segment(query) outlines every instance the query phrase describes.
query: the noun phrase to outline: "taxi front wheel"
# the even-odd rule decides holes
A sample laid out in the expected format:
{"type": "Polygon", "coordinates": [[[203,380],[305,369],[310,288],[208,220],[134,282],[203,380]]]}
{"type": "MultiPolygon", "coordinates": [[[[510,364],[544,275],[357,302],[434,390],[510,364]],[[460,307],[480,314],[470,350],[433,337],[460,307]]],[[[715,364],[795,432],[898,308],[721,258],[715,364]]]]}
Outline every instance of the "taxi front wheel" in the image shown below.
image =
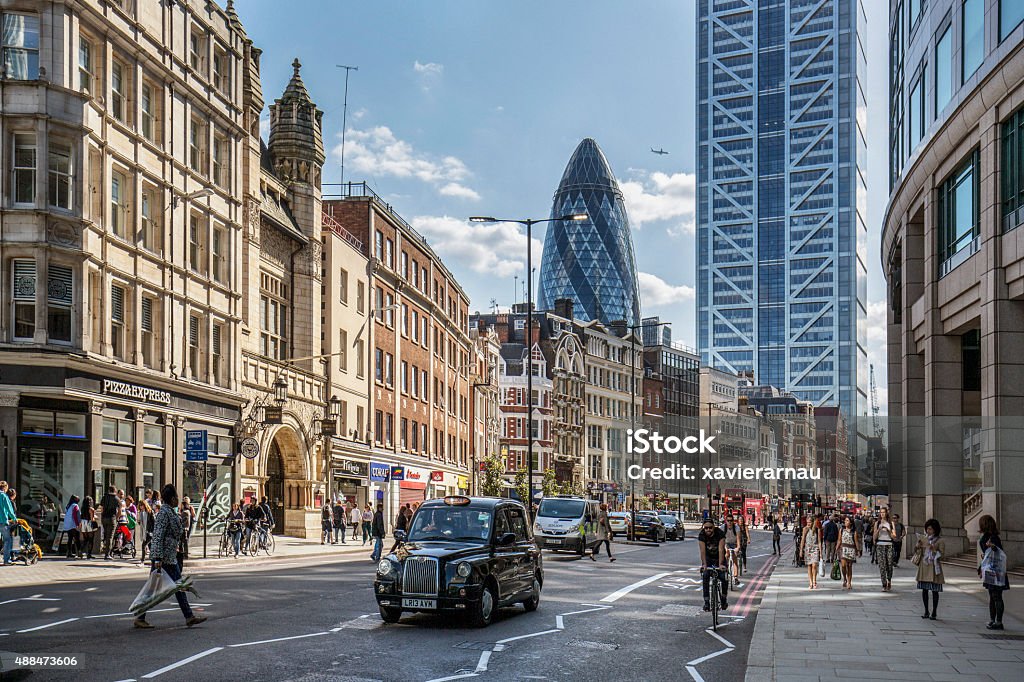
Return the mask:
{"type": "Polygon", "coordinates": [[[541,594],[541,585],[535,576],[533,581],[531,597],[523,602],[526,612],[531,612],[536,611],[539,605],[541,594]]]}
{"type": "Polygon", "coordinates": [[[393,608],[394,607],[379,606],[379,612],[383,621],[387,623],[396,623],[400,620],[402,613],[401,609],[393,608]]]}
{"type": "Polygon", "coordinates": [[[493,586],[487,585],[482,591],[480,600],[477,603],[475,611],[471,615],[471,621],[473,626],[478,627],[485,627],[491,623],[497,603],[496,595],[493,586]]]}

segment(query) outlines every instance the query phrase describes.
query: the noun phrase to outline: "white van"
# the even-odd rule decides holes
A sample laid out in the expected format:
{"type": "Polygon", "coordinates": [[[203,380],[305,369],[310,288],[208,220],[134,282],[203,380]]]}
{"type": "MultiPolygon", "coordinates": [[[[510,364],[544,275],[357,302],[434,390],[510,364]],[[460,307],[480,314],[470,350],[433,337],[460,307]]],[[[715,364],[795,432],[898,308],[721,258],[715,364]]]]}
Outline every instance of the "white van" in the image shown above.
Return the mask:
{"type": "Polygon", "coordinates": [[[534,523],[534,535],[538,546],[542,549],[574,551],[581,556],[598,543],[598,532],[597,523],[599,511],[599,503],[594,500],[588,500],[581,497],[561,496],[546,497],[541,500],[534,523]]]}

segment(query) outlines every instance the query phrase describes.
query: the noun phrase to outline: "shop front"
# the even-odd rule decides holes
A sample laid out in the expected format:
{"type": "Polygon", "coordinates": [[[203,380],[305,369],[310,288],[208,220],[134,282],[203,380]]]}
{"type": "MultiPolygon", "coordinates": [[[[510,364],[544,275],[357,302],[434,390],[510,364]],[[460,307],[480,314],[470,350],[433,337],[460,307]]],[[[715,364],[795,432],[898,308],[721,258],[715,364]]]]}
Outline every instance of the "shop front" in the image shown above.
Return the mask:
{"type": "Polygon", "coordinates": [[[427,499],[428,485],[430,478],[430,471],[419,467],[403,466],[394,466],[392,470],[392,480],[398,482],[399,494],[399,506],[409,505],[415,506],[427,499]]]}
{"type": "Polygon", "coordinates": [[[348,503],[352,503],[361,508],[368,502],[369,463],[347,459],[335,458],[332,461],[332,501],[339,500],[348,503]]]}
{"type": "Polygon", "coordinates": [[[17,513],[32,525],[40,545],[46,548],[58,532],[61,517],[71,496],[99,498],[111,486],[138,500],[146,489],[157,489],[168,482],[178,485],[181,497],[188,497],[198,511],[206,490],[211,518],[222,517],[229,508],[233,485],[233,426],[238,416],[237,404],[219,403],[170,390],[166,387],[139,384],[81,372],[65,367],[0,367],[7,385],[21,381],[17,395],[6,392],[0,406],[0,429],[16,435],[6,454],[2,475],[19,490],[17,513]],[[209,435],[209,460],[204,471],[200,463],[184,462],[184,430],[205,429],[209,435]]]}

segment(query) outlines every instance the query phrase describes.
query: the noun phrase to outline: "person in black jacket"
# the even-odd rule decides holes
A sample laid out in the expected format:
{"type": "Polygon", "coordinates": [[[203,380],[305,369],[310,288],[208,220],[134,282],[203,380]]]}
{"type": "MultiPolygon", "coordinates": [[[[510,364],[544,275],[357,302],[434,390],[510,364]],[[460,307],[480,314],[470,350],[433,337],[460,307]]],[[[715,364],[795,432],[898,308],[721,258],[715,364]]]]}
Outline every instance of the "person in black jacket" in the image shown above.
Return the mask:
{"type": "Polygon", "coordinates": [[[111,559],[111,548],[114,535],[115,523],[120,506],[120,502],[116,495],[116,487],[112,485],[107,487],[107,492],[101,499],[99,505],[102,509],[101,517],[102,539],[102,546],[105,560],[111,559]]]}
{"type": "MultiPolygon", "coordinates": [[[[983,584],[990,596],[989,605],[990,621],[985,628],[992,630],[1004,630],[1003,619],[1005,605],[1003,599],[1003,592],[1010,587],[1007,575],[1002,586],[989,584],[983,584]]],[[[982,558],[988,548],[997,548],[1002,551],[1002,546],[997,524],[993,517],[989,515],[984,515],[979,520],[979,530],[981,534],[978,543],[982,558]]],[[[979,563],[978,573],[981,577],[981,567],[979,563]]]]}
{"type": "Polygon", "coordinates": [[[371,536],[374,541],[374,548],[370,558],[375,562],[380,560],[382,549],[383,539],[385,535],[385,524],[383,514],[383,503],[378,503],[377,507],[371,522],[371,536]]]}
{"type": "Polygon", "coordinates": [[[334,540],[333,544],[337,544],[340,536],[340,544],[347,544],[345,538],[347,523],[346,510],[341,499],[334,502],[332,510],[334,529],[334,540]]]}
{"type": "MultiPolygon", "coordinates": [[[[412,516],[412,511],[410,505],[407,504],[400,508],[394,524],[395,531],[400,531],[407,532],[409,523],[412,516]]],[[[388,552],[394,552],[400,541],[396,538],[392,547],[388,552]]]]}

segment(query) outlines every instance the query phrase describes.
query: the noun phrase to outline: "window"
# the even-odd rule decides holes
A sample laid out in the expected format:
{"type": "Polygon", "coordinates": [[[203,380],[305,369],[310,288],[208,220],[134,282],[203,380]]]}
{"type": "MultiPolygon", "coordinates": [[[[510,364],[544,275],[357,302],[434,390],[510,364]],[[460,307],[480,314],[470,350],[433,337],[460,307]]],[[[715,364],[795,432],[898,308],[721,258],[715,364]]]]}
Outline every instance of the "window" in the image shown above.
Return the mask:
{"type": "Polygon", "coordinates": [[[192,69],[204,74],[205,66],[206,40],[200,30],[192,30],[190,34],[189,45],[189,62],[192,69]]]}
{"type": "Polygon", "coordinates": [[[205,127],[202,121],[194,117],[190,122],[189,137],[189,162],[191,169],[198,172],[203,172],[203,168],[205,145],[205,127]]]}
{"type": "Polygon", "coordinates": [[[141,127],[143,136],[148,140],[155,143],[157,135],[156,120],[156,102],[154,98],[154,87],[149,83],[143,83],[141,90],[141,127]]]}
{"type": "Polygon", "coordinates": [[[399,430],[400,445],[402,449],[407,449],[408,439],[407,441],[408,425],[408,419],[403,417],[400,421],[400,432],[399,430]]]}
{"type": "Polygon", "coordinates": [[[403,303],[401,305],[401,334],[404,336],[408,336],[408,327],[409,309],[407,304],[403,303]]]}
{"type": "Polygon", "coordinates": [[[215,226],[212,233],[212,278],[219,283],[224,284],[228,283],[228,237],[225,228],[221,226],[215,226]]]}
{"type": "Polygon", "coordinates": [[[378,261],[383,260],[383,233],[378,230],[375,233],[375,249],[374,254],[378,261]]]}
{"type": "Polygon", "coordinates": [[[11,80],[33,80],[38,78],[39,70],[39,19],[36,15],[12,13],[4,13],[3,18],[2,45],[3,53],[4,76],[11,80]]]}
{"type": "Polygon", "coordinates": [[[962,82],[966,82],[982,63],[984,56],[984,0],[963,0],[962,11],[963,15],[962,28],[962,63],[961,76],[962,82]]]}
{"type": "Polygon", "coordinates": [[[284,360],[288,358],[288,350],[287,335],[288,325],[287,286],[278,279],[264,273],[261,276],[261,304],[260,315],[261,337],[261,353],[265,356],[279,360],[284,360]]]}
{"type": "Polygon", "coordinates": [[[393,372],[394,356],[390,353],[385,354],[384,376],[385,382],[388,386],[393,386],[394,382],[393,372]]]}
{"type": "Polygon", "coordinates": [[[364,342],[362,339],[358,339],[354,345],[356,356],[356,374],[358,378],[364,378],[365,374],[365,361],[364,342]]]}
{"type": "Polygon", "coordinates": [[[420,289],[420,270],[418,265],[414,260],[412,263],[413,285],[416,289],[420,289]]]}
{"type": "Polygon", "coordinates": [[[413,341],[418,343],[420,338],[419,327],[420,324],[418,311],[414,310],[413,309],[412,314],[411,329],[413,341]]]}
{"type": "Polygon", "coordinates": [[[111,302],[110,317],[111,321],[110,332],[110,344],[112,356],[123,361],[125,357],[125,290],[122,286],[112,285],[110,295],[111,302]]]}
{"type": "Polygon", "coordinates": [[[388,413],[385,418],[385,439],[387,444],[391,445],[393,442],[393,433],[394,417],[392,413],[388,413]]]}
{"type": "Polygon", "coordinates": [[[223,357],[223,349],[222,345],[223,341],[224,325],[217,323],[212,325],[211,336],[211,350],[213,381],[216,385],[222,386],[225,385],[225,369],[223,357]]]}
{"type": "Polygon", "coordinates": [[[72,184],[71,147],[69,143],[57,141],[51,141],[49,145],[48,168],[48,194],[50,206],[67,210],[71,210],[72,184]]]}
{"type": "Polygon", "coordinates": [[[407,252],[403,251],[401,255],[401,274],[402,278],[408,280],[409,272],[409,258],[407,252]]]}
{"type": "Polygon", "coordinates": [[[952,32],[951,25],[946,27],[936,44],[935,53],[935,115],[936,119],[951,97],[952,93],[952,32]]]}
{"type": "Polygon", "coordinates": [[[79,89],[87,93],[92,91],[92,84],[94,76],[92,55],[93,51],[91,42],[84,37],[80,35],[78,56],[79,64],[79,89]]]}
{"type": "Polygon", "coordinates": [[[188,365],[190,377],[194,380],[203,380],[202,363],[201,342],[202,320],[197,314],[189,314],[188,339],[188,365]]]}
{"type": "Polygon", "coordinates": [[[105,441],[122,443],[127,444],[134,444],[135,440],[135,426],[133,421],[124,419],[117,419],[109,417],[104,417],[102,423],[102,439],[105,441]]]}
{"type": "Polygon", "coordinates": [[[381,443],[383,434],[383,413],[379,410],[375,410],[375,438],[376,442],[381,443]]]}
{"type": "Polygon", "coordinates": [[[388,268],[393,270],[394,266],[393,253],[393,241],[389,238],[387,238],[385,246],[385,262],[388,268]]]}
{"type": "Polygon", "coordinates": [[[344,269],[339,270],[339,282],[338,286],[339,294],[339,301],[344,304],[348,305],[348,272],[344,269]]]}
{"type": "Polygon", "coordinates": [[[48,270],[48,287],[47,328],[50,341],[58,343],[70,343],[72,339],[72,316],[71,311],[73,303],[73,272],[71,267],[50,263],[48,270]]]}
{"type": "Polygon", "coordinates": [[[205,272],[204,264],[202,255],[203,249],[203,230],[200,221],[200,216],[191,213],[189,227],[189,267],[196,272],[205,272]]]}
{"type": "Polygon", "coordinates": [[[34,260],[13,260],[12,276],[14,335],[14,340],[33,340],[35,331],[36,293],[36,264],[34,260]]]}
{"type": "Polygon", "coordinates": [[[213,143],[213,155],[212,180],[218,187],[227,188],[230,184],[230,165],[228,162],[228,143],[226,138],[221,135],[215,135],[213,143]]]}
{"type": "Polygon", "coordinates": [[[224,94],[230,94],[231,86],[230,61],[226,52],[218,47],[215,46],[213,60],[213,84],[216,90],[224,94]]]}
{"type": "Polygon", "coordinates": [[[346,329],[339,329],[338,365],[340,371],[344,372],[348,372],[348,335],[346,329]]]}
{"type": "Polygon", "coordinates": [[[961,338],[962,391],[981,391],[981,339],[980,330],[975,329],[963,334],[961,338]]]}
{"type": "Polygon", "coordinates": [[[916,24],[920,16],[923,4],[922,0],[909,0],[908,9],[908,24],[912,29],[916,24]]]}
{"type": "Polygon", "coordinates": [[[410,380],[411,378],[411,393],[413,397],[418,398],[419,396],[419,370],[416,366],[412,366],[411,371],[410,380]]]}
{"type": "Polygon", "coordinates": [[[401,361],[400,378],[400,389],[402,393],[407,393],[409,388],[408,383],[408,379],[409,367],[407,361],[401,361]]]}
{"type": "Polygon", "coordinates": [[[112,172],[111,178],[110,221],[111,232],[116,236],[124,238],[126,229],[126,215],[127,203],[126,203],[128,192],[125,177],[121,172],[112,172]]]}
{"type": "Polygon", "coordinates": [[[158,201],[158,195],[155,188],[144,188],[141,197],[141,225],[140,240],[143,248],[156,253],[160,252],[162,245],[162,213],[158,201]]]}
{"type": "Polygon", "coordinates": [[[415,452],[419,450],[419,425],[416,421],[412,421],[410,434],[411,436],[410,450],[415,452]]]}
{"type": "Polygon", "coordinates": [[[36,150],[36,139],[34,134],[15,134],[14,139],[14,145],[12,171],[13,175],[14,204],[34,204],[35,200],[36,166],[37,155],[36,150]]]}
{"type": "Polygon", "coordinates": [[[979,234],[978,209],[978,195],[977,150],[970,158],[949,176],[939,187],[938,210],[940,276],[946,274],[978,250],[976,238],[979,234]]]}
{"type": "Polygon", "coordinates": [[[923,64],[918,79],[911,92],[909,104],[909,147],[912,151],[923,136],[924,128],[924,94],[925,68],[923,64]]]}
{"type": "Polygon", "coordinates": [[[383,381],[383,351],[377,347],[375,350],[375,379],[378,383],[383,381]]]}
{"type": "Polygon", "coordinates": [[[428,376],[427,370],[421,370],[421,384],[420,382],[421,393],[420,394],[422,402],[426,403],[429,399],[428,394],[429,389],[428,376]]]}
{"type": "Polygon", "coordinates": [[[159,424],[145,424],[143,428],[143,443],[145,447],[163,448],[164,442],[164,426],[159,424]]]}
{"type": "Polygon", "coordinates": [[[386,317],[387,319],[386,323],[389,328],[394,328],[394,322],[395,312],[393,308],[394,300],[392,293],[386,293],[385,296],[386,317]]]}
{"type": "Polygon", "coordinates": [[[1000,42],[1006,39],[1009,35],[1024,19],[1024,4],[1018,0],[1000,0],[999,7],[999,38],[1000,42]]]}
{"type": "Polygon", "coordinates": [[[1002,125],[1001,137],[1002,141],[1001,167],[1002,189],[1002,227],[1003,231],[1012,229],[1024,222],[1024,211],[1019,210],[1024,206],[1024,107],[1012,114],[1002,125]]]}
{"type": "Polygon", "coordinates": [[[365,285],[363,281],[357,281],[357,287],[356,306],[358,314],[365,314],[366,310],[365,299],[365,285]]]}
{"type": "Polygon", "coordinates": [[[126,122],[126,102],[128,89],[125,78],[125,73],[126,67],[121,63],[115,60],[111,64],[110,80],[111,86],[110,114],[118,121],[124,123],[126,122]]]}
{"type": "Polygon", "coordinates": [[[154,312],[155,301],[152,297],[143,296],[141,302],[141,350],[143,363],[147,368],[156,369],[155,344],[155,335],[154,312]]]}

